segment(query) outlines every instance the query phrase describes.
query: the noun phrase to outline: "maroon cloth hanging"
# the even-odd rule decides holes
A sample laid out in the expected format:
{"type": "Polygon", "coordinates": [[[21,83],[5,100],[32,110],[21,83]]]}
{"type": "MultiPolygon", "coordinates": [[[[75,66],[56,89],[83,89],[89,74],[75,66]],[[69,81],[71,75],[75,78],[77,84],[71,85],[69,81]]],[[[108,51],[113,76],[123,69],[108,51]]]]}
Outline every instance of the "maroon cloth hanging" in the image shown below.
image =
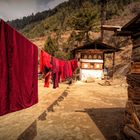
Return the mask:
{"type": "Polygon", "coordinates": [[[31,106],[37,103],[38,101],[38,78],[37,74],[38,70],[38,50],[36,46],[20,34],[6,23],[5,22],[1,20],[0,23],[0,115],[3,115],[7,113],[23,109],[31,106]]]}
{"type": "Polygon", "coordinates": [[[8,74],[8,60],[7,56],[8,52],[7,54],[6,39],[6,35],[4,23],[1,19],[0,22],[0,115],[1,115],[5,114],[9,112],[9,97],[8,90],[9,82],[8,77],[9,79],[8,74]]]}
{"type": "Polygon", "coordinates": [[[51,55],[42,50],[41,49],[40,58],[40,72],[43,72],[44,67],[46,67],[50,69],[52,66],[50,62],[51,62],[51,55]]]}
{"type": "Polygon", "coordinates": [[[64,68],[64,75],[65,79],[68,78],[72,78],[73,73],[72,68],[71,61],[65,61],[64,68]]]}
{"type": "Polygon", "coordinates": [[[45,75],[44,79],[45,78],[44,88],[45,87],[49,87],[50,83],[50,81],[51,73],[49,72],[45,75]]]}
{"type": "Polygon", "coordinates": [[[53,84],[53,88],[55,88],[59,87],[60,78],[59,80],[60,77],[60,73],[59,64],[59,59],[58,59],[54,57],[52,59],[52,76],[53,84]]]}
{"type": "MultiPolygon", "coordinates": [[[[53,57],[46,52],[42,50],[40,56],[40,72],[43,72],[43,70],[45,67],[49,69],[52,69],[52,74],[53,88],[55,88],[59,87],[60,78],[62,82],[63,81],[67,78],[72,78],[73,74],[73,72],[77,69],[78,65],[77,64],[77,60],[75,59],[70,60],[66,61],[53,57]],[[51,57],[52,59],[52,63],[50,63],[51,61],[51,57]]],[[[45,82],[44,86],[47,87],[49,87],[49,81],[50,75],[47,74],[45,78],[45,82]]]]}
{"type": "Polygon", "coordinates": [[[72,73],[73,72],[78,68],[78,63],[77,59],[72,59],[74,60],[70,60],[72,69],[72,73]]]}
{"type": "Polygon", "coordinates": [[[63,71],[65,79],[68,78],[72,78],[74,72],[78,67],[78,61],[75,59],[71,59],[73,60],[65,61],[64,64],[64,70],[63,71]]]}
{"type": "Polygon", "coordinates": [[[51,55],[46,52],[42,50],[41,49],[40,60],[40,70],[41,74],[45,69],[48,69],[49,71],[46,73],[45,71],[45,78],[44,76],[45,80],[44,87],[49,87],[50,83],[50,78],[51,76],[50,69],[52,68],[51,61],[51,55]]]}
{"type": "Polygon", "coordinates": [[[59,72],[62,83],[65,79],[64,74],[64,67],[65,61],[63,60],[59,60],[59,72]]]}

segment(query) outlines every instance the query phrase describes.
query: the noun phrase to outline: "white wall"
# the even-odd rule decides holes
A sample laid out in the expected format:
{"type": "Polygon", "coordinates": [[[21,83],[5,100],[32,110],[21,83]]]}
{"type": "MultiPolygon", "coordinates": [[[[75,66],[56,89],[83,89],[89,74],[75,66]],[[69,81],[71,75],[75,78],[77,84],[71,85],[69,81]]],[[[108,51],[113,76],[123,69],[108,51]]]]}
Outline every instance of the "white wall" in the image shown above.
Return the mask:
{"type": "Polygon", "coordinates": [[[80,73],[81,79],[82,81],[86,81],[89,77],[95,79],[101,79],[103,76],[103,70],[94,70],[84,69],[80,69],[80,73]]]}
{"type": "MultiPolygon", "coordinates": [[[[82,82],[83,81],[85,81],[89,78],[97,79],[101,79],[103,76],[103,70],[88,69],[80,69],[80,74],[82,82]]],[[[82,59],[79,61],[84,62],[90,62],[99,63],[103,64],[103,60],[93,59],[82,59]]]]}

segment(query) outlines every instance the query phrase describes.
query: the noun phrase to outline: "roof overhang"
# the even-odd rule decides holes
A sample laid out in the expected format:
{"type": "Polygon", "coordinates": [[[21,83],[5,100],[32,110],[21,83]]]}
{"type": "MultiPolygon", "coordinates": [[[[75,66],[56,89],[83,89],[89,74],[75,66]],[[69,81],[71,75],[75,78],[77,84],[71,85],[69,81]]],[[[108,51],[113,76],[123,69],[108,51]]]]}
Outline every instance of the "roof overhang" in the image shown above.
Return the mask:
{"type": "Polygon", "coordinates": [[[120,49],[116,48],[113,47],[107,44],[100,41],[93,41],[95,42],[91,42],[77,48],[72,50],[72,51],[76,51],[81,50],[79,51],[84,50],[89,50],[93,49],[94,51],[94,49],[101,50],[104,52],[111,52],[109,53],[120,51],[120,49]]]}
{"type": "Polygon", "coordinates": [[[128,31],[116,31],[114,35],[117,36],[131,36],[133,33],[134,32],[128,31]]]}
{"type": "Polygon", "coordinates": [[[118,28],[115,32],[114,30],[116,36],[134,36],[132,35],[136,34],[140,32],[140,12],[138,15],[131,20],[120,29],[122,30],[118,30],[118,28]]]}

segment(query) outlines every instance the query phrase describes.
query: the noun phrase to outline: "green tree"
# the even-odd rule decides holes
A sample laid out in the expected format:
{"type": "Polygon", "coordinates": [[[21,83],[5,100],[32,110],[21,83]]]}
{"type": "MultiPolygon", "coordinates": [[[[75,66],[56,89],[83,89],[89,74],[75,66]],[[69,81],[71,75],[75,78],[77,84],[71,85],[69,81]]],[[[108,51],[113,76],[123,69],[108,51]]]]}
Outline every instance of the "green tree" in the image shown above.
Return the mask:
{"type": "Polygon", "coordinates": [[[54,57],[64,60],[69,60],[70,58],[70,53],[69,52],[67,53],[63,51],[59,51],[61,50],[57,51],[56,51],[54,55],[56,56],[54,57]]]}
{"type": "Polygon", "coordinates": [[[50,55],[54,56],[56,51],[58,51],[58,48],[56,44],[55,40],[52,39],[51,36],[48,36],[48,37],[45,43],[44,50],[50,54],[50,55]]]}
{"type": "Polygon", "coordinates": [[[80,46],[80,44],[82,41],[84,37],[85,33],[81,31],[78,32],[74,31],[73,31],[70,36],[68,40],[68,45],[69,45],[71,49],[75,49],[73,48],[76,47],[80,46]]]}
{"type": "Polygon", "coordinates": [[[85,36],[85,39],[88,40],[89,38],[89,31],[94,30],[97,24],[98,24],[99,18],[99,14],[98,9],[97,7],[93,7],[93,5],[91,3],[87,2],[85,2],[82,8],[73,16],[71,20],[70,25],[71,26],[76,30],[81,30],[79,31],[84,32],[85,36]]]}

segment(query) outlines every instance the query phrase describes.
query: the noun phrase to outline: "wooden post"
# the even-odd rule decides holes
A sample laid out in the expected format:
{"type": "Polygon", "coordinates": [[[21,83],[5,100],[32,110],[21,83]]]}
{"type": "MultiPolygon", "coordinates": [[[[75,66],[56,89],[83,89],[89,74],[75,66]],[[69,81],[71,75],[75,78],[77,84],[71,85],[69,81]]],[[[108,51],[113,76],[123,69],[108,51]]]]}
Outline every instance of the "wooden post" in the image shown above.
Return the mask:
{"type": "Polygon", "coordinates": [[[103,70],[105,66],[105,53],[103,51],[103,70]]]}
{"type": "Polygon", "coordinates": [[[113,52],[113,65],[112,72],[113,70],[112,75],[112,80],[114,80],[114,76],[115,68],[115,52],[113,52]]]}
{"type": "Polygon", "coordinates": [[[101,19],[101,42],[103,42],[103,38],[104,30],[102,30],[102,26],[105,24],[106,16],[106,4],[107,0],[100,0],[101,8],[101,17],[100,15],[101,19]]]}

